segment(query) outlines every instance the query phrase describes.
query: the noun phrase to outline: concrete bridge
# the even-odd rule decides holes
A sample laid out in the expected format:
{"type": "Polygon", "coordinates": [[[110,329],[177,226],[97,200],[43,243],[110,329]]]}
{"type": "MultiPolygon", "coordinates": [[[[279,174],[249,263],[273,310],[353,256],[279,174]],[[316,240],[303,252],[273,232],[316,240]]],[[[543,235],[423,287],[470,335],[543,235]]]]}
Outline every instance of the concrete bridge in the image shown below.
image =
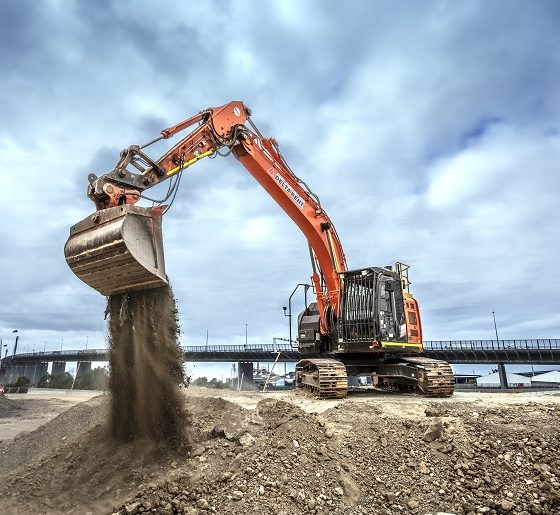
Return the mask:
{"type": "MultiPolygon", "coordinates": [[[[560,339],[527,339],[523,340],[472,340],[450,341],[424,341],[424,356],[444,360],[452,364],[497,364],[505,379],[505,364],[539,364],[560,365],[560,339]]],[[[78,362],[78,375],[91,370],[92,362],[109,361],[108,349],[83,349],[78,350],[47,351],[15,354],[2,359],[0,370],[0,382],[9,383],[15,381],[20,376],[28,377],[33,385],[46,373],[49,363],[53,363],[52,370],[53,375],[64,373],[67,362],[78,362]]],[[[183,347],[186,362],[237,362],[242,363],[278,361],[283,362],[296,362],[304,356],[287,342],[257,345],[219,345],[187,346],[183,347]]],[[[305,357],[325,357],[319,354],[312,355],[306,354],[305,357]]],[[[240,367],[247,371],[248,366],[240,367]]]]}

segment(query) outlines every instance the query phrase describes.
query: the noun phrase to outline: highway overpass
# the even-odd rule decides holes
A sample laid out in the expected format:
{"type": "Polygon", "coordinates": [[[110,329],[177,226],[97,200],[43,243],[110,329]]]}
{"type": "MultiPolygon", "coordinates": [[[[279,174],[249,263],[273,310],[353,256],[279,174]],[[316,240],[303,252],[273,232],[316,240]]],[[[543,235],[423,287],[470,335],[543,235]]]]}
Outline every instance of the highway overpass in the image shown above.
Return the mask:
{"type": "MultiPolygon", "coordinates": [[[[424,356],[444,360],[452,364],[537,364],[560,365],[560,339],[527,339],[523,340],[472,340],[450,341],[424,341],[424,356]]],[[[67,362],[79,362],[78,374],[91,369],[92,362],[105,362],[109,360],[108,349],[80,349],[78,350],[44,351],[16,354],[2,359],[0,371],[0,382],[10,383],[20,376],[29,377],[34,385],[47,370],[49,363],[53,363],[52,370],[55,374],[64,373],[67,362]]],[[[221,345],[183,346],[186,362],[270,362],[277,359],[281,362],[295,362],[303,357],[298,351],[287,343],[275,343],[258,345],[221,345]]],[[[322,357],[318,354],[305,356],[322,357]]]]}

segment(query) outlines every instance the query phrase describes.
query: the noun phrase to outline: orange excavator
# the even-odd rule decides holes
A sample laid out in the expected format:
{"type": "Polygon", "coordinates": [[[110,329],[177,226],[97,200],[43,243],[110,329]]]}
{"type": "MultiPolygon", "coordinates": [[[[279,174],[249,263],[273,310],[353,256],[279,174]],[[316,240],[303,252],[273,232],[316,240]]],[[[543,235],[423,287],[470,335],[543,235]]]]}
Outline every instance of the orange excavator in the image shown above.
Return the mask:
{"type": "Polygon", "coordinates": [[[409,291],[409,267],[397,262],[394,267],[371,267],[360,269],[348,269],[344,252],[335,228],[316,195],[291,169],[283,157],[275,140],[263,137],[250,118],[251,112],[241,101],[234,101],[219,107],[210,108],[174,126],[164,129],[158,137],[142,145],[133,145],[122,151],[115,169],[101,176],[89,175],[88,197],[95,203],[96,212],[72,227],[65,248],[65,257],[72,271],[86,283],[106,296],[166,285],[162,232],[162,217],[168,208],[164,203],[174,199],[183,172],[202,158],[232,154],[248,171],[302,231],[309,245],[312,270],[311,282],[316,298],[299,316],[297,343],[300,353],[309,356],[296,364],[296,386],[323,398],[342,398],[348,392],[348,376],[371,375],[374,384],[383,388],[413,390],[432,396],[450,396],[455,388],[451,367],[445,362],[422,357],[422,333],[419,306],[409,291]],[[153,160],[143,149],[159,140],[169,138],[194,125],[198,125],[159,159],[153,160]],[[170,180],[167,194],[152,207],[135,206],[142,199],[154,200],[145,196],[145,191],[166,180],[170,180]]]}

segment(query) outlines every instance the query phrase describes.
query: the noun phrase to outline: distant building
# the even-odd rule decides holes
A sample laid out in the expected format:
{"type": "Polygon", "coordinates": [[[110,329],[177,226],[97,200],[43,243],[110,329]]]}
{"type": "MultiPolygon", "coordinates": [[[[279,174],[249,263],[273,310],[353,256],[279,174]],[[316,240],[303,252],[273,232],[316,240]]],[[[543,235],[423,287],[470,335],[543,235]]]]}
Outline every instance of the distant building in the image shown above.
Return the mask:
{"type": "MultiPolygon", "coordinates": [[[[500,388],[500,380],[498,372],[496,372],[485,376],[483,376],[476,379],[477,387],[486,388],[500,388]]],[[[512,373],[506,373],[508,387],[531,387],[531,379],[518,374],[512,373]]]]}
{"type": "Polygon", "coordinates": [[[536,375],[532,379],[532,386],[539,387],[543,387],[560,388],[560,371],[552,371],[536,375]]]}
{"type": "Polygon", "coordinates": [[[473,384],[473,386],[476,382],[476,379],[480,378],[482,376],[479,374],[455,374],[455,380],[456,384],[473,384]]]}

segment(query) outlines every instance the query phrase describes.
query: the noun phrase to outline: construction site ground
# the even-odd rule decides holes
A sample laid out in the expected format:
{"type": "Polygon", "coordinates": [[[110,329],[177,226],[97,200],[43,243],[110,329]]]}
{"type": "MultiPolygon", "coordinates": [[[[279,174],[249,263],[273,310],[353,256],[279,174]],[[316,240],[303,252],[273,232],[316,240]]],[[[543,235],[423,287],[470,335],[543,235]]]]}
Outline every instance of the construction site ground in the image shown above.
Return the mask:
{"type": "Polygon", "coordinates": [[[190,446],[176,452],[144,441],[120,446],[111,442],[106,429],[109,396],[102,392],[84,393],[44,392],[0,398],[0,513],[101,513],[272,514],[316,513],[349,514],[507,513],[516,514],[560,513],[560,396],[519,393],[458,393],[448,399],[427,399],[414,395],[379,393],[352,394],[345,400],[315,400],[292,391],[264,393],[189,388],[184,392],[189,413],[190,446]]]}

